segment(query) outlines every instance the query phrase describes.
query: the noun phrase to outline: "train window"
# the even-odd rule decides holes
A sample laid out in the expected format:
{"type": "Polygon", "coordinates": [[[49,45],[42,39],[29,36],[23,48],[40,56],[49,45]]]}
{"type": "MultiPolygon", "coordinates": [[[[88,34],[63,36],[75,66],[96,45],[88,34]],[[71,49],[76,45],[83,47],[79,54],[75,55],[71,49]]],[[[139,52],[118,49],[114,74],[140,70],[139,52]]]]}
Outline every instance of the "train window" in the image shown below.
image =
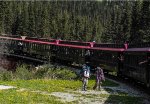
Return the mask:
{"type": "Polygon", "coordinates": [[[49,45],[46,44],[45,46],[45,50],[48,51],[49,49],[49,45]]]}
{"type": "Polygon", "coordinates": [[[33,49],[35,49],[35,44],[33,42],[33,49]]]}
{"type": "Polygon", "coordinates": [[[49,50],[51,49],[51,46],[50,45],[46,45],[46,49],[49,50]]]}
{"type": "Polygon", "coordinates": [[[31,44],[32,50],[34,48],[34,44],[32,42],[31,44]]]}
{"type": "Polygon", "coordinates": [[[48,51],[48,46],[49,45],[45,44],[45,50],[48,51]]]}
{"type": "Polygon", "coordinates": [[[52,49],[51,48],[50,44],[49,46],[48,44],[48,50],[52,49]]]}
{"type": "Polygon", "coordinates": [[[36,44],[34,42],[34,49],[36,49],[36,44]]]}
{"type": "Polygon", "coordinates": [[[39,49],[38,48],[38,44],[35,43],[35,50],[39,49]]]}
{"type": "Polygon", "coordinates": [[[46,45],[44,43],[42,48],[41,46],[42,49],[40,49],[45,51],[46,49],[46,45]]]}

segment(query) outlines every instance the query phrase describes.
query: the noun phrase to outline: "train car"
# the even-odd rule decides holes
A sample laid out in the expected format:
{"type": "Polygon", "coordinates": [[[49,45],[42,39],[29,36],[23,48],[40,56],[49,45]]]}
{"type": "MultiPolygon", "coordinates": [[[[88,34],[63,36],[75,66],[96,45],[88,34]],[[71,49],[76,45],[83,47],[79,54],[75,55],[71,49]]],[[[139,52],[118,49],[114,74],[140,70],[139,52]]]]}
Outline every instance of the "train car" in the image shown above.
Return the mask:
{"type": "Polygon", "coordinates": [[[120,69],[122,69],[122,58],[124,50],[127,48],[126,45],[127,44],[94,44],[90,51],[91,51],[91,57],[90,62],[92,66],[99,66],[103,68],[105,72],[116,72],[116,75],[122,74],[120,73],[120,69]]]}
{"type": "Polygon", "coordinates": [[[150,43],[142,43],[140,44],[133,44],[129,45],[129,47],[126,51],[125,49],[124,57],[123,70],[120,71],[124,74],[122,75],[124,75],[133,79],[139,82],[141,82],[148,86],[149,88],[150,84],[150,43]]]}

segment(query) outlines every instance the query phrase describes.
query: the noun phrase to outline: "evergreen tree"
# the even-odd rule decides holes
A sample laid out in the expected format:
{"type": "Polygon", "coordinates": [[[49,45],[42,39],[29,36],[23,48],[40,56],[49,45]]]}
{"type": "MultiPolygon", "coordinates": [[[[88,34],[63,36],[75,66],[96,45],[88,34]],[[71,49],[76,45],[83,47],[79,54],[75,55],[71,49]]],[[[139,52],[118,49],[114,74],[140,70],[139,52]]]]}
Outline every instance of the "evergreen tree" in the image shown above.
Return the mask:
{"type": "MultiPolygon", "coordinates": [[[[37,35],[36,32],[37,34],[36,30],[37,32],[36,26],[39,26],[35,24],[39,22],[37,21],[35,21],[35,14],[34,9],[35,11],[34,7],[34,3],[36,2],[30,1],[29,4],[29,9],[28,7],[29,15],[29,19],[28,32],[29,32],[28,36],[33,37],[37,35]]],[[[40,34],[39,32],[38,34],[40,34]]],[[[37,16],[37,18],[38,18],[38,17],[37,16]]]]}
{"type": "Polygon", "coordinates": [[[19,22],[17,29],[17,33],[15,34],[23,36],[27,36],[29,32],[28,31],[29,20],[28,11],[28,3],[26,2],[20,2],[20,6],[19,10],[20,8],[20,13],[19,14],[16,22],[19,22]]]}
{"type": "Polygon", "coordinates": [[[41,37],[48,37],[49,33],[49,21],[48,8],[47,10],[48,6],[47,2],[45,2],[44,1],[43,6],[41,17],[41,22],[42,26],[41,24],[43,33],[40,35],[44,35],[41,37]]]}
{"type": "Polygon", "coordinates": [[[130,36],[131,32],[131,19],[132,21],[131,16],[132,15],[131,12],[132,12],[131,9],[131,3],[133,3],[128,1],[124,3],[123,13],[122,22],[121,22],[123,25],[123,29],[122,33],[121,33],[123,38],[122,42],[129,41],[130,36]]]}
{"type": "Polygon", "coordinates": [[[4,33],[7,34],[12,34],[12,30],[11,32],[12,28],[13,20],[12,21],[13,17],[13,13],[12,15],[13,11],[12,13],[12,6],[13,8],[12,2],[10,2],[4,1],[3,4],[3,14],[4,12],[3,17],[3,21],[4,25],[3,23],[4,27],[4,33]]]}
{"type": "Polygon", "coordinates": [[[94,37],[93,38],[91,41],[102,42],[102,39],[101,39],[104,29],[101,22],[99,17],[96,17],[95,22],[95,27],[93,28],[93,32],[92,33],[94,37]]]}
{"type": "Polygon", "coordinates": [[[141,10],[141,1],[136,1],[134,4],[133,8],[132,9],[132,19],[131,32],[130,41],[129,39],[130,43],[135,43],[142,42],[142,37],[139,32],[141,26],[140,25],[141,10]]]}
{"type": "Polygon", "coordinates": [[[0,34],[4,33],[4,2],[2,1],[0,1],[0,34]]]}
{"type": "Polygon", "coordinates": [[[140,25],[141,26],[140,31],[139,31],[142,38],[142,41],[146,42],[150,41],[150,2],[148,1],[143,1],[141,10],[142,16],[141,14],[140,25]]]}
{"type": "Polygon", "coordinates": [[[122,33],[121,35],[123,27],[121,23],[122,14],[120,6],[117,4],[115,8],[116,15],[115,18],[116,16],[115,21],[115,25],[114,23],[115,30],[113,31],[116,31],[113,37],[113,41],[116,43],[121,43],[123,39],[122,38],[122,33]]]}
{"type": "Polygon", "coordinates": [[[70,39],[69,38],[69,25],[70,27],[69,20],[69,15],[67,11],[64,11],[62,19],[62,30],[63,28],[62,32],[63,30],[63,35],[66,40],[70,39]]]}
{"type": "Polygon", "coordinates": [[[145,41],[149,41],[150,35],[150,26],[149,19],[150,21],[149,11],[150,13],[149,1],[117,1],[105,0],[99,1],[96,0],[92,1],[0,1],[0,33],[19,35],[27,35],[31,37],[33,36],[40,37],[50,37],[58,39],[59,38],[69,40],[73,40],[92,41],[94,40],[98,42],[109,42],[118,43],[118,42],[122,43],[128,40],[133,43],[145,41]]]}

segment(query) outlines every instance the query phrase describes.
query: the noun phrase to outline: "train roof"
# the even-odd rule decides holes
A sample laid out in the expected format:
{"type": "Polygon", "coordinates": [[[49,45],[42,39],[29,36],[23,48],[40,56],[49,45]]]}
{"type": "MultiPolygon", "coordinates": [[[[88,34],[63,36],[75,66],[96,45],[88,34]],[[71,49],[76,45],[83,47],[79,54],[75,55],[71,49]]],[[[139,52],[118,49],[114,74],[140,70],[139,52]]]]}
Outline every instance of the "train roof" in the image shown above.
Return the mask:
{"type": "Polygon", "coordinates": [[[124,51],[128,52],[126,51],[135,52],[150,52],[150,42],[142,42],[144,43],[131,44],[128,45],[128,49],[124,51]]]}
{"type": "Polygon", "coordinates": [[[98,50],[109,51],[118,52],[122,52],[126,49],[122,48],[94,48],[96,47],[90,49],[98,50]]]}
{"type": "Polygon", "coordinates": [[[129,52],[150,52],[150,47],[145,47],[147,48],[129,48],[126,50],[124,51],[129,52]]]}
{"type": "Polygon", "coordinates": [[[107,43],[102,43],[98,44],[100,43],[96,43],[94,44],[92,49],[98,50],[109,51],[114,51],[121,52],[125,50],[125,45],[123,44],[107,43]]]}
{"type": "Polygon", "coordinates": [[[84,46],[90,46],[90,42],[83,42],[71,41],[67,41],[61,40],[60,39],[59,44],[66,44],[71,45],[84,46]]]}
{"type": "Polygon", "coordinates": [[[120,44],[112,43],[102,43],[98,44],[100,43],[95,43],[93,47],[102,47],[115,48],[124,48],[124,44],[120,44]]]}
{"type": "Polygon", "coordinates": [[[150,47],[150,42],[144,42],[142,43],[130,44],[129,43],[129,48],[145,48],[150,47]]]}

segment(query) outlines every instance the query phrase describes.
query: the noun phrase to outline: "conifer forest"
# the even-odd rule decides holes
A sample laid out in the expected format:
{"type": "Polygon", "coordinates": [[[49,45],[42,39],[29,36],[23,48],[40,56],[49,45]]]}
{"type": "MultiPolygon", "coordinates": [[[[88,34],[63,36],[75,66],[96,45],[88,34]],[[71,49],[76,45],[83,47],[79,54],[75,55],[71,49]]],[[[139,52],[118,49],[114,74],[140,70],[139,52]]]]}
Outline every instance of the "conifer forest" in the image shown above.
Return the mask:
{"type": "Polygon", "coordinates": [[[73,0],[66,0],[38,1],[34,0],[26,1],[16,1],[0,1],[0,34],[2,35],[6,34],[11,35],[15,35],[35,37],[50,38],[68,40],[88,41],[92,41],[110,43],[123,43],[127,41],[131,43],[150,42],[150,1],[146,0],[122,0],[118,1],[108,0],[83,0],[79,1],[73,0]]]}

